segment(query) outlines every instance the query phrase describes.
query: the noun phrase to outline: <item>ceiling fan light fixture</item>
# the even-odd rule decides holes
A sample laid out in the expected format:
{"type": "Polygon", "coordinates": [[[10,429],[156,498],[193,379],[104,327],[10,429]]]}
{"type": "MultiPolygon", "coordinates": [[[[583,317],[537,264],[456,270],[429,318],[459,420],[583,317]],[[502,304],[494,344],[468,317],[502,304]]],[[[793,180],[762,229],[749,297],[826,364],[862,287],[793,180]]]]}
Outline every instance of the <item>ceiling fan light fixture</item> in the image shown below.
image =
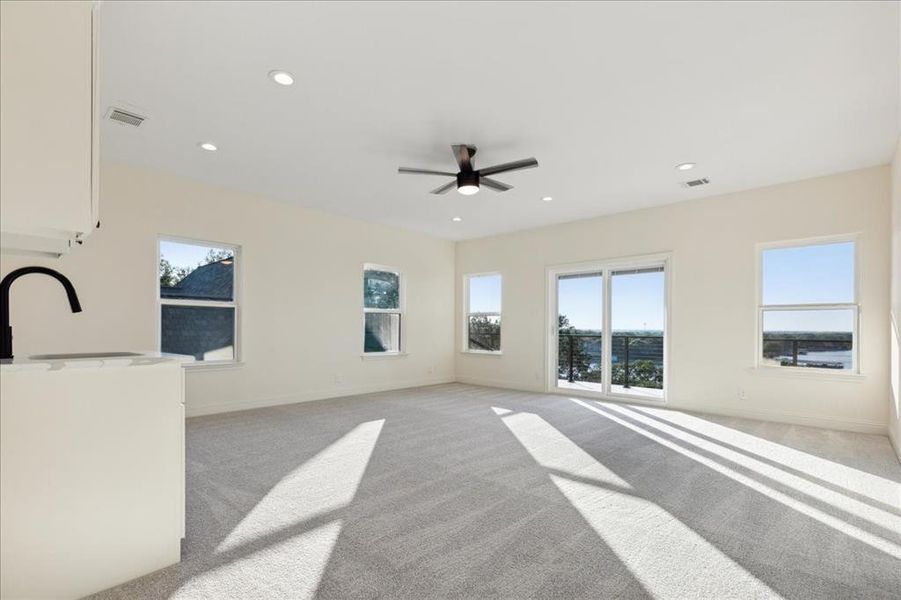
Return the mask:
{"type": "Polygon", "coordinates": [[[537,167],[539,163],[534,157],[495,165],[479,169],[475,169],[471,160],[477,150],[474,145],[451,145],[455,161],[459,169],[457,173],[427,169],[404,167],[398,167],[398,174],[410,174],[444,176],[455,178],[430,191],[434,194],[446,194],[455,187],[461,195],[469,196],[478,193],[483,185],[490,190],[498,192],[504,192],[510,190],[512,186],[491,177],[496,174],[537,167]]]}

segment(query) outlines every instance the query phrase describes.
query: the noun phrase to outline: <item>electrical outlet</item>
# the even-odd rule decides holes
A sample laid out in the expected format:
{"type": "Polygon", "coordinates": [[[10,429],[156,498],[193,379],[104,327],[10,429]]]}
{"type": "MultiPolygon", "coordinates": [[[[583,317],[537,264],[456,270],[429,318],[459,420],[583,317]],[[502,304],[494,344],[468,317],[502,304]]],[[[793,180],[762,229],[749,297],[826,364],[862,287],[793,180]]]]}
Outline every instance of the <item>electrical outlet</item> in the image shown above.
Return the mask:
{"type": "Polygon", "coordinates": [[[738,390],[738,399],[743,401],[747,400],[747,396],[746,391],[744,388],[740,387],[738,390]]]}
{"type": "Polygon", "coordinates": [[[343,378],[341,374],[335,374],[334,377],[334,382],[337,384],[339,384],[343,382],[343,378]]]}

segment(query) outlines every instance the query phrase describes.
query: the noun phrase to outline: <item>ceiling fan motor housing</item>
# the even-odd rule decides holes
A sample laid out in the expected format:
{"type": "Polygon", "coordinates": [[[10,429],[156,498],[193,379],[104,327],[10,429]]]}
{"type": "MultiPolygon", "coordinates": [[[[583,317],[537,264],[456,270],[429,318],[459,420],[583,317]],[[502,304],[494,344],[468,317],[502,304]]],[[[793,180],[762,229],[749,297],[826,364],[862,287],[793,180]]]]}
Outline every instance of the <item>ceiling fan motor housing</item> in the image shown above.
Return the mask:
{"type": "Polygon", "coordinates": [[[457,185],[458,189],[464,186],[472,186],[479,187],[479,173],[476,171],[462,171],[457,173],[457,185]]]}

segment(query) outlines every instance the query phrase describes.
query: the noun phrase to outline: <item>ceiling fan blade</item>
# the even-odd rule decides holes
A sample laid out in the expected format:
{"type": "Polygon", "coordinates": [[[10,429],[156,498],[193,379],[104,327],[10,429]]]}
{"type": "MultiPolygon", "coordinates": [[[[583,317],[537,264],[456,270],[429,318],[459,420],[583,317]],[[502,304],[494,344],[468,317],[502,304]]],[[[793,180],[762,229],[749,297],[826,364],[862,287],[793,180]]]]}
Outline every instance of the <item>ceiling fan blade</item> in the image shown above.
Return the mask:
{"type": "Polygon", "coordinates": [[[534,158],[528,158],[530,159],[525,159],[497,165],[490,167],[479,169],[480,176],[489,175],[516,170],[538,167],[538,161],[534,158]]]}
{"type": "Polygon", "coordinates": [[[481,186],[482,185],[500,192],[506,191],[514,187],[490,178],[484,177],[480,177],[479,181],[481,186]]]}
{"type": "Polygon", "coordinates": [[[430,193],[435,194],[444,194],[455,187],[457,183],[456,179],[452,181],[431,191],[430,193]]]}
{"type": "Polygon", "coordinates": [[[447,172],[424,169],[413,168],[399,167],[397,172],[400,174],[417,174],[438,175],[456,177],[456,173],[447,172]]]}
{"type": "Polygon", "coordinates": [[[452,145],[452,150],[456,161],[460,170],[465,172],[472,171],[471,159],[476,154],[476,147],[467,145],[452,145]]]}

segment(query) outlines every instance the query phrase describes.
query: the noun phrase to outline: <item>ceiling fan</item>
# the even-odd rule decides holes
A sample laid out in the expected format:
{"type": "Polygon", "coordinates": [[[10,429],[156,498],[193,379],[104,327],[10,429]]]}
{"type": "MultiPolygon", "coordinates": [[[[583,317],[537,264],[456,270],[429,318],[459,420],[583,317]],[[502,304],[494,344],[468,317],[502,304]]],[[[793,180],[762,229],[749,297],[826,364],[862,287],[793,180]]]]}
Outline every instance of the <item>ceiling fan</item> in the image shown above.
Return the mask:
{"type": "Polygon", "coordinates": [[[455,186],[460,194],[471,195],[477,193],[481,185],[499,192],[503,192],[513,188],[511,186],[486,176],[505,172],[537,167],[539,162],[534,158],[524,159],[475,170],[472,163],[472,159],[478,149],[472,145],[452,145],[454,157],[460,170],[456,173],[423,169],[399,167],[398,174],[416,174],[437,175],[455,177],[454,180],[431,191],[432,194],[444,194],[455,186]]]}

